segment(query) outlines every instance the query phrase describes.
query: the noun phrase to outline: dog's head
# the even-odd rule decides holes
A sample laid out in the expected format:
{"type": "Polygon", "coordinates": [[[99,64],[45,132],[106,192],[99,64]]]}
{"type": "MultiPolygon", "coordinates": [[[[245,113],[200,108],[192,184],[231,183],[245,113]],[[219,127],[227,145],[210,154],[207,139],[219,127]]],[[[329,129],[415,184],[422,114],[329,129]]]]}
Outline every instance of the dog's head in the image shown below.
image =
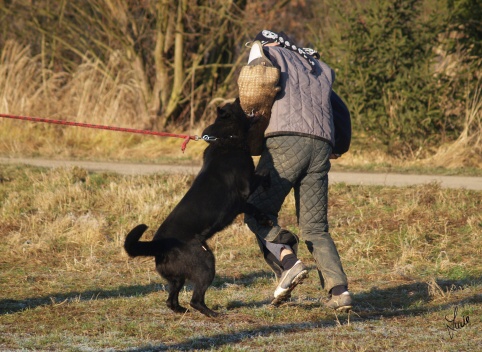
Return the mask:
{"type": "Polygon", "coordinates": [[[248,130],[250,126],[250,122],[240,105],[239,99],[236,99],[233,103],[229,103],[217,108],[217,116],[213,124],[207,127],[202,133],[203,139],[209,142],[211,142],[245,145],[247,141],[248,130]]]}

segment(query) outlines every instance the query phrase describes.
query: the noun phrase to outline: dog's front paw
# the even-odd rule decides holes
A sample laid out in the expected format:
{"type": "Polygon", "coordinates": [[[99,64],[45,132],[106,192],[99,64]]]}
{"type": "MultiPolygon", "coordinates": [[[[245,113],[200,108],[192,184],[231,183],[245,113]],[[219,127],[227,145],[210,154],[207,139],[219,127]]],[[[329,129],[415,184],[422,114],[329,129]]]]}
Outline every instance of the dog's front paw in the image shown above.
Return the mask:
{"type": "Polygon", "coordinates": [[[257,173],[258,178],[259,176],[260,182],[263,188],[267,189],[271,187],[271,184],[270,171],[265,169],[258,172],[257,173]]]}
{"type": "Polygon", "coordinates": [[[271,220],[267,218],[262,220],[261,219],[260,223],[262,226],[267,227],[273,227],[274,225],[273,221],[271,221],[271,220]]]}
{"type": "Polygon", "coordinates": [[[263,213],[259,213],[256,217],[256,221],[257,221],[259,225],[266,227],[273,227],[274,223],[273,222],[268,216],[263,213]]]}
{"type": "Polygon", "coordinates": [[[265,189],[269,189],[271,186],[271,179],[268,174],[268,176],[266,177],[264,177],[261,183],[262,187],[265,189]]]}

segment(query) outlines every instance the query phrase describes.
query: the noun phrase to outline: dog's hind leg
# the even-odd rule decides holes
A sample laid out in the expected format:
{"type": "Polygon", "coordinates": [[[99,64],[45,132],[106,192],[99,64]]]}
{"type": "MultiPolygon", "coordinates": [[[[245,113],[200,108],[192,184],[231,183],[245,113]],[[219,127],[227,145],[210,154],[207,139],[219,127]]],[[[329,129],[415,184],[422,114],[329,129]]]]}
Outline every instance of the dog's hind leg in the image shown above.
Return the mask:
{"type": "Polygon", "coordinates": [[[205,303],[205,294],[208,288],[211,284],[215,275],[215,261],[214,256],[205,243],[199,257],[201,260],[196,267],[196,272],[190,278],[193,284],[193,294],[191,299],[190,306],[205,315],[211,317],[217,317],[219,314],[207,307],[205,303]]]}
{"type": "Polygon", "coordinates": [[[207,307],[204,300],[206,291],[209,286],[210,285],[200,284],[196,283],[194,286],[194,290],[192,298],[190,304],[191,307],[199,311],[203,314],[210,317],[215,317],[219,315],[220,314],[216,312],[207,307]]]}
{"type": "Polygon", "coordinates": [[[180,313],[184,313],[188,310],[179,304],[179,293],[184,285],[186,279],[177,277],[172,277],[167,279],[169,284],[169,294],[167,299],[166,304],[169,308],[175,312],[180,313]]]}

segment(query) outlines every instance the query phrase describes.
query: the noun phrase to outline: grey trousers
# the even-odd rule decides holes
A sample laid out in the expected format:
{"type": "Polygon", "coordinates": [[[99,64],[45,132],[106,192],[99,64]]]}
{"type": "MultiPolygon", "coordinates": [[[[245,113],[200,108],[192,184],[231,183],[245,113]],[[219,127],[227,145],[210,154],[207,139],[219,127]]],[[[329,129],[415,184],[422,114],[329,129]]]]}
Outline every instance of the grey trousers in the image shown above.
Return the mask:
{"type": "Polygon", "coordinates": [[[245,215],[245,221],[251,231],[255,233],[266,260],[271,267],[280,265],[279,260],[279,248],[269,246],[274,255],[267,256],[268,249],[263,245],[264,241],[281,244],[288,242],[279,238],[286,238],[286,231],[278,223],[278,214],[287,195],[294,189],[296,213],[301,236],[315,260],[320,278],[321,284],[328,292],[335,286],[348,284],[337,249],[329,233],[328,218],[328,173],[331,166],[329,158],[332,148],[327,142],[315,138],[286,135],[266,138],[266,147],[263,151],[256,170],[268,169],[270,171],[271,185],[267,190],[260,186],[250,197],[248,201],[269,216],[274,224],[271,228],[259,225],[252,216],[245,215]]]}

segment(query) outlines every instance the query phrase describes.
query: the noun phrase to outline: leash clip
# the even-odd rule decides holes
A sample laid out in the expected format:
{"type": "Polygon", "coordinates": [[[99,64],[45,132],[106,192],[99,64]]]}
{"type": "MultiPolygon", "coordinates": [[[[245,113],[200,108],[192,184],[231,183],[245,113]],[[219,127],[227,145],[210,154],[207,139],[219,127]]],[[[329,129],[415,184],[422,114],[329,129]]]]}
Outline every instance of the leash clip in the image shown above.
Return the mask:
{"type": "Polygon", "coordinates": [[[215,141],[219,138],[207,135],[203,135],[205,136],[202,136],[202,139],[207,142],[214,141],[215,141]]]}

